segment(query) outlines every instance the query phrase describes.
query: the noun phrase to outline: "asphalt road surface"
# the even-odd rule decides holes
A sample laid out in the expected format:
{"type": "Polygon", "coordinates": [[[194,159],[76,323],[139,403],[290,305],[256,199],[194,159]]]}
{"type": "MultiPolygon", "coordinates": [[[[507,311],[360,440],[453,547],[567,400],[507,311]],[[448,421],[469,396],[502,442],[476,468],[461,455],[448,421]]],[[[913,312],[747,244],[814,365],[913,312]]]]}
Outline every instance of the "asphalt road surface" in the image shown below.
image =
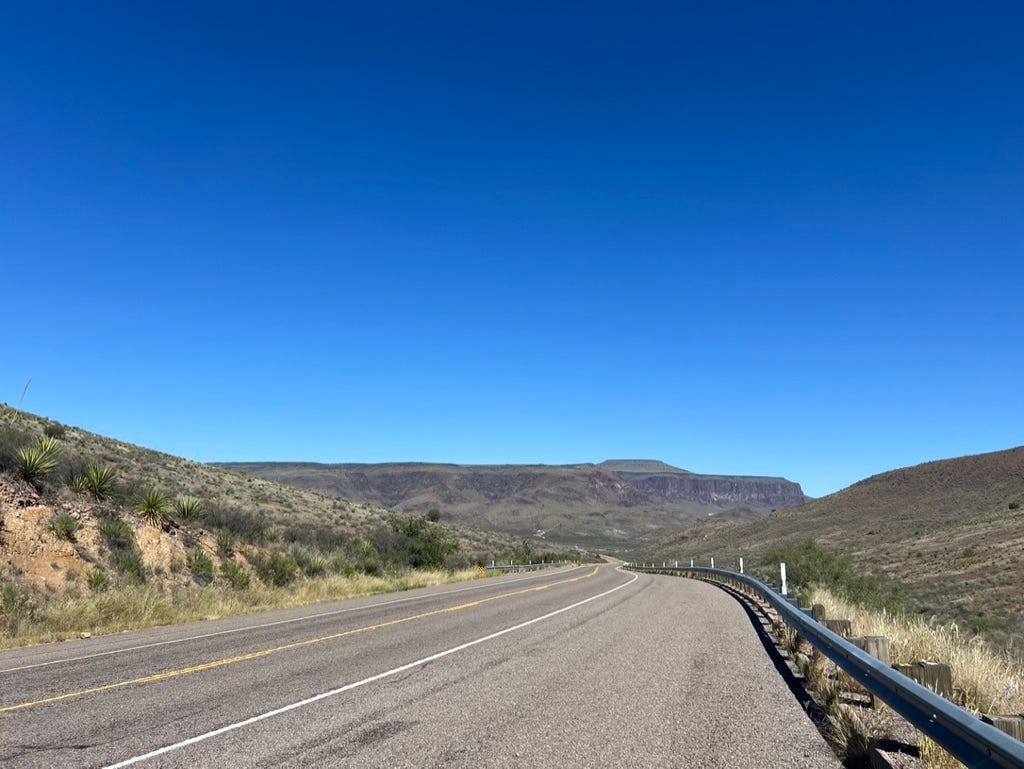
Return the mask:
{"type": "Polygon", "coordinates": [[[498,578],[337,603],[51,645],[0,653],[0,765],[7,767],[94,766],[201,767],[214,766],[463,767],[559,766],[564,767],[838,767],[837,761],[780,676],[741,604],[716,587],[687,579],[627,573],[608,565],[498,578]]]}

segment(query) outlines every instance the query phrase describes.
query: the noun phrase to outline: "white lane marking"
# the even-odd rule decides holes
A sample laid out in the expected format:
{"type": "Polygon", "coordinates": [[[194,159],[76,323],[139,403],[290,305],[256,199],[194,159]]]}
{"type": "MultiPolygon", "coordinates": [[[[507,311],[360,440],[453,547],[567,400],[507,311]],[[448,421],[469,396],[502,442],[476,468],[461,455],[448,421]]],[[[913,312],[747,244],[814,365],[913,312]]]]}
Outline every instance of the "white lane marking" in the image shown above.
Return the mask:
{"type": "MultiPolygon", "coordinates": [[[[155,642],[90,654],[9,668],[0,670],[0,675],[8,673],[90,659],[214,637],[326,617],[362,610],[451,595],[496,586],[500,583],[489,580],[485,583],[426,595],[418,595],[355,607],[351,607],[265,623],[218,631],[159,642],[155,642]]],[[[504,585],[555,575],[543,572],[500,582],[504,585]]],[[[579,566],[558,574],[566,574],[585,567],[579,566]]]]}
{"type": "Polygon", "coordinates": [[[532,619],[392,669],[288,705],[249,718],[114,764],[108,765],[103,769],[118,769],[136,764],[262,721],[320,701],[426,664],[551,618],[609,595],[630,585],[639,578],[639,573],[635,573],[630,580],[609,590],[532,619]]]}

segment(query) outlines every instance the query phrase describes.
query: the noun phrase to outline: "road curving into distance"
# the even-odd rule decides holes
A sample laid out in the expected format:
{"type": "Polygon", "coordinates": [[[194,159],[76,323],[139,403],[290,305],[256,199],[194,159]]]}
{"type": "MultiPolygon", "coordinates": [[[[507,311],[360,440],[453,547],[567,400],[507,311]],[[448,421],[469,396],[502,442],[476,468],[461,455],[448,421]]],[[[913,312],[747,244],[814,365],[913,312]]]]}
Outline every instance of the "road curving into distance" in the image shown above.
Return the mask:
{"type": "Polygon", "coordinates": [[[189,767],[206,766],[473,767],[543,765],[569,767],[835,767],[839,764],[778,673],[741,605],[716,587],[687,579],[627,573],[605,565],[497,578],[329,604],[4,652],[0,653],[0,765],[7,767],[96,766],[189,767]]]}

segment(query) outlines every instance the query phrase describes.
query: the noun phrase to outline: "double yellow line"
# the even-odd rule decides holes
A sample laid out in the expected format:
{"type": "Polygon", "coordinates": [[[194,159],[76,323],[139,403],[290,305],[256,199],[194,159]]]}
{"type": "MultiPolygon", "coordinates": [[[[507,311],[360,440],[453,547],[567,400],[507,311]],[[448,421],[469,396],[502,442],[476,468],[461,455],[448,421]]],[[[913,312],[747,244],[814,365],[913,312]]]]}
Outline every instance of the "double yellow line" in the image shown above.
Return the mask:
{"type": "Polygon", "coordinates": [[[185,668],[109,684],[0,708],[0,713],[8,713],[127,687],[157,682],[253,660],[264,658],[278,653],[306,647],[436,616],[465,610],[495,601],[577,582],[595,576],[601,567],[595,567],[593,571],[581,576],[485,598],[454,606],[421,613],[385,622],[249,653],[185,668]]]}

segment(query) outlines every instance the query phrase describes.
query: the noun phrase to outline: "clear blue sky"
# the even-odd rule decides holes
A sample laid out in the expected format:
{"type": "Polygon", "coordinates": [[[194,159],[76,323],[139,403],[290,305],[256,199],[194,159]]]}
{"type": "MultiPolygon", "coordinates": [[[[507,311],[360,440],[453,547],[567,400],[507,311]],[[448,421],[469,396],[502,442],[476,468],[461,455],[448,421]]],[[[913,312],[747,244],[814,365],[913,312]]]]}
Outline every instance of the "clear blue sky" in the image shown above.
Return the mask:
{"type": "Polygon", "coordinates": [[[566,463],[655,457],[697,472],[782,475],[820,496],[892,467],[1024,444],[1024,4],[1006,3],[418,3],[174,4],[16,4],[6,7],[0,35],[0,271],[3,323],[0,400],[15,405],[31,377],[23,408],[67,423],[196,460],[426,461],[566,463]]]}

